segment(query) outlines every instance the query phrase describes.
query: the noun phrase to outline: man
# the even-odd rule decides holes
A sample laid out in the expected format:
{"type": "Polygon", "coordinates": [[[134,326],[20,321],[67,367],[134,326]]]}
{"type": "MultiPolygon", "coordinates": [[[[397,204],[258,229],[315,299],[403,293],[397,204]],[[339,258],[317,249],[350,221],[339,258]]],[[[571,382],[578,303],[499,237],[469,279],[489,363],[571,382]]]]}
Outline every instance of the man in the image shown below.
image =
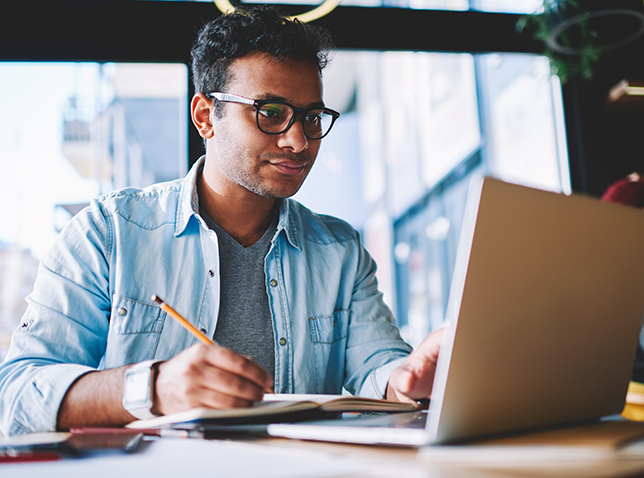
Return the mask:
{"type": "Polygon", "coordinates": [[[206,143],[206,153],[184,179],[139,190],[126,189],[101,196],[71,221],[41,264],[27,312],[13,338],[8,357],[0,369],[0,395],[2,432],[13,434],[96,425],[120,425],[156,414],[167,414],[199,406],[222,408],[250,406],[270,390],[282,393],[339,393],[342,388],[363,396],[407,400],[429,397],[440,335],[433,334],[411,355],[378,291],[374,263],[360,243],[357,233],[341,220],[315,215],[289,198],[299,189],[315,161],[322,137],[327,134],[338,114],[324,107],[321,76],[330,42],[324,33],[308,25],[284,20],[274,9],[263,7],[223,16],[204,27],[193,49],[193,73],[197,93],[191,101],[192,121],[206,143]],[[149,297],[156,293],[222,346],[196,345],[196,339],[163,313],[149,297]]]}

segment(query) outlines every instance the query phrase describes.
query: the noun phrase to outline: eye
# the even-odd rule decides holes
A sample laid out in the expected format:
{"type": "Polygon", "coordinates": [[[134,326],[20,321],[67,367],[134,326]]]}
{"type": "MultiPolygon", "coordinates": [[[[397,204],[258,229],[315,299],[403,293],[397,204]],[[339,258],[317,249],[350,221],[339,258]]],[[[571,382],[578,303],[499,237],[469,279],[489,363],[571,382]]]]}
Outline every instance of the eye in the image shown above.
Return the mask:
{"type": "Polygon", "coordinates": [[[259,113],[265,117],[269,119],[280,119],[284,116],[287,106],[276,103],[270,103],[264,105],[259,109],[259,113]]]}
{"type": "Polygon", "coordinates": [[[324,113],[323,111],[319,110],[315,110],[308,112],[308,113],[305,118],[304,118],[306,122],[314,124],[318,124],[322,121],[322,117],[324,113]]]}

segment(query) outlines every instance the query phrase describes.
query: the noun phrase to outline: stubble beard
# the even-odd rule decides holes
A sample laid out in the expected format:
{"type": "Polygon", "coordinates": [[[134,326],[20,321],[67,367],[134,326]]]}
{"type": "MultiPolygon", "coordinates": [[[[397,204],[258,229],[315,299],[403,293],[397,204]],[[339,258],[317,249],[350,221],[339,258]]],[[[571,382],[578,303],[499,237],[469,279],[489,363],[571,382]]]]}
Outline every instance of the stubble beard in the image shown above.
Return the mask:
{"type": "Polygon", "coordinates": [[[289,188],[287,184],[282,188],[272,187],[267,181],[263,180],[258,171],[261,167],[270,168],[271,166],[267,164],[268,160],[260,156],[255,163],[258,165],[264,165],[255,168],[256,173],[250,172],[244,169],[240,169],[228,166],[224,161],[220,161],[220,166],[223,172],[227,175],[229,179],[251,192],[261,197],[279,199],[291,197],[298,192],[303,183],[305,178],[297,185],[293,184],[289,188]]]}
{"type": "MultiPolygon", "coordinates": [[[[228,141],[216,141],[216,158],[222,171],[230,180],[251,192],[262,197],[276,199],[291,197],[299,191],[310,171],[310,166],[304,177],[298,184],[289,184],[285,181],[283,188],[271,187],[270,183],[261,177],[260,170],[273,167],[268,164],[271,159],[277,157],[288,157],[295,161],[310,160],[305,153],[301,153],[299,158],[294,155],[269,153],[260,154],[256,157],[252,157],[244,148],[235,146],[228,141]]],[[[222,138],[232,137],[228,128],[224,128],[217,137],[222,138]]]]}

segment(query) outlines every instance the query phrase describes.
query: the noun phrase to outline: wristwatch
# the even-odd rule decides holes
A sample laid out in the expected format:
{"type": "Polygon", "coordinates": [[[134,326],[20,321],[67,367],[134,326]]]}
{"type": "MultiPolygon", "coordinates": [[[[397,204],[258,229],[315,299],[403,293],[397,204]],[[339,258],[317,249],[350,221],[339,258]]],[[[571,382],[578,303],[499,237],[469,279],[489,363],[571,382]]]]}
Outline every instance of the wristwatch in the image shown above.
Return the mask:
{"type": "Polygon", "coordinates": [[[125,371],[124,380],[123,407],[132,415],[138,419],[148,419],[157,416],[151,410],[153,403],[156,366],[160,361],[148,360],[134,365],[125,371]]]}

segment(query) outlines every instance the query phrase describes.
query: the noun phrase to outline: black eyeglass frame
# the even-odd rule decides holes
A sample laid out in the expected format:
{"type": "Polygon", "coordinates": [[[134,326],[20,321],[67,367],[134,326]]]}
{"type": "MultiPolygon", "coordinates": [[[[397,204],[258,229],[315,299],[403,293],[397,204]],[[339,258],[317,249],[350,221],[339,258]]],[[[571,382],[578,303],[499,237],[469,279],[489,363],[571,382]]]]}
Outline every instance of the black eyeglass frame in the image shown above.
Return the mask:
{"type": "Polygon", "coordinates": [[[304,134],[308,139],[317,140],[323,139],[331,130],[340,113],[329,108],[323,107],[299,108],[292,105],[286,102],[278,100],[255,100],[237,95],[219,92],[213,92],[206,95],[206,96],[222,102],[230,102],[254,106],[256,110],[256,121],[258,129],[265,134],[274,135],[282,134],[289,130],[298,116],[301,118],[304,134]],[[288,107],[293,110],[293,114],[285,128],[279,132],[269,132],[262,129],[259,122],[259,112],[262,106],[267,104],[280,104],[288,107]],[[315,110],[319,110],[329,114],[332,118],[328,129],[321,137],[313,137],[307,134],[304,120],[309,112],[315,110]]]}

